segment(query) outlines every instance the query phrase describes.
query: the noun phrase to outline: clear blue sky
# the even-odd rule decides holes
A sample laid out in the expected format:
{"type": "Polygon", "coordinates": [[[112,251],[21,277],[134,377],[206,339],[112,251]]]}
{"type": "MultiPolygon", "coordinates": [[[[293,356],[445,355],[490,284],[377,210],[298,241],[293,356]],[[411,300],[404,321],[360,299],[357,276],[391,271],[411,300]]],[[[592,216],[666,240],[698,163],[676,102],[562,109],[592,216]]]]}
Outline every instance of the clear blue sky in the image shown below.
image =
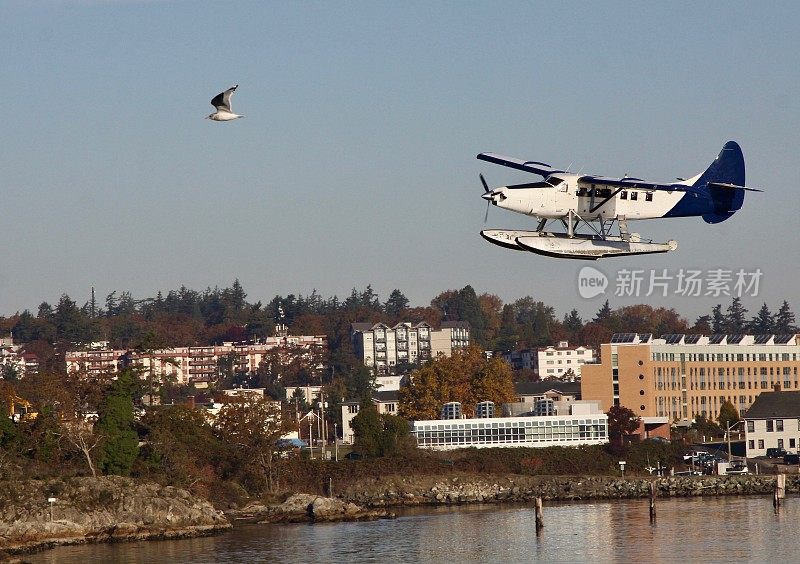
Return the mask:
{"type": "MultiPolygon", "coordinates": [[[[599,262],[596,266],[613,276],[619,269],[762,268],[761,296],[744,302],[753,312],[763,300],[775,309],[784,297],[798,310],[797,174],[800,131],[799,3],[708,3],[330,2],[0,1],[0,72],[4,86],[0,188],[4,239],[0,284],[0,315],[54,301],[64,292],[83,304],[93,284],[101,298],[113,290],[130,290],[136,298],[179,287],[227,286],[238,276],[253,301],[290,293],[346,294],[371,283],[383,300],[398,287],[418,306],[442,291],[468,284],[509,301],[529,294],[555,306],[560,315],[574,307],[591,315],[605,299],[581,300],[575,284],[581,261],[562,261],[497,248],[480,239],[484,210],[478,172],[495,185],[539,178],[477,161],[477,152],[493,151],[604,175],[628,174],[659,181],[704,170],[727,139],[737,140],[744,150],[748,183],[768,191],[746,197],[744,209],[727,222],[711,227],[698,218],[636,223],[634,229],[657,240],[679,239],[677,253],[599,262]],[[206,121],[212,95],[239,83],[233,107],[246,118],[225,124],[206,121]]],[[[691,317],[728,298],[629,299],[671,306],[691,317]]],[[[533,220],[493,208],[488,227],[533,228],[533,220]]],[[[611,296],[612,306],[630,303],[611,296]]]]}

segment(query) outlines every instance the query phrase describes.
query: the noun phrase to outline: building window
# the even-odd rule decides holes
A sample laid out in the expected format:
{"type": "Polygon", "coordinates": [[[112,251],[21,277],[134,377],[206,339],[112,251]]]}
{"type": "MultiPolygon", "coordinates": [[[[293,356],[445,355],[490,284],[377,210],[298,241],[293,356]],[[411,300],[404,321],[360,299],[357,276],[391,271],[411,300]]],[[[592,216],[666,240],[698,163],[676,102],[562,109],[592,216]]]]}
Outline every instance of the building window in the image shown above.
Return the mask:
{"type": "Polygon", "coordinates": [[[755,447],[755,441],[753,440],[749,440],[748,443],[748,448],[749,450],[753,450],[755,447]]]}
{"type": "Polygon", "coordinates": [[[776,421],[776,431],[779,432],[783,432],[784,429],[783,420],[781,419],[777,420],[776,421]]]}
{"type": "Polygon", "coordinates": [[[748,433],[752,433],[755,431],[754,426],[754,421],[748,420],[747,423],[747,431],[748,433]]]}
{"type": "Polygon", "coordinates": [[[779,449],[783,449],[784,447],[784,440],[782,439],[778,439],[777,444],[777,445],[779,449]]]}
{"type": "Polygon", "coordinates": [[[774,430],[774,421],[772,420],[767,420],[766,423],[766,431],[769,432],[773,432],[774,430]]]}
{"type": "Polygon", "coordinates": [[[758,449],[764,449],[764,441],[763,439],[759,439],[758,442],[758,449]]]}
{"type": "Polygon", "coordinates": [[[790,438],[789,441],[789,446],[791,449],[795,449],[796,447],[796,439],[794,438],[790,438]]]}

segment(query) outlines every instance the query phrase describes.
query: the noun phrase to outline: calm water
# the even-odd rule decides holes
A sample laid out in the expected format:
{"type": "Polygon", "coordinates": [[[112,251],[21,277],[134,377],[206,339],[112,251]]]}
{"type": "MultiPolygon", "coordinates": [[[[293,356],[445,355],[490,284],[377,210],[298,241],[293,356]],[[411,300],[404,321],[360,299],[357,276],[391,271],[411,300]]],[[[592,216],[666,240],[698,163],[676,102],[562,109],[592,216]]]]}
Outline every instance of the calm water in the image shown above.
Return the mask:
{"type": "Polygon", "coordinates": [[[307,525],[246,525],[220,536],[188,540],[88,545],[59,548],[25,558],[34,563],[138,562],[284,562],[288,563],[369,562],[529,562],[533,561],[606,562],[800,562],[800,497],[788,497],[779,515],[775,514],[769,497],[743,497],[659,500],[657,524],[650,525],[647,500],[545,505],[545,530],[536,535],[533,506],[478,506],[404,511],[393,521],[307,525]]]}

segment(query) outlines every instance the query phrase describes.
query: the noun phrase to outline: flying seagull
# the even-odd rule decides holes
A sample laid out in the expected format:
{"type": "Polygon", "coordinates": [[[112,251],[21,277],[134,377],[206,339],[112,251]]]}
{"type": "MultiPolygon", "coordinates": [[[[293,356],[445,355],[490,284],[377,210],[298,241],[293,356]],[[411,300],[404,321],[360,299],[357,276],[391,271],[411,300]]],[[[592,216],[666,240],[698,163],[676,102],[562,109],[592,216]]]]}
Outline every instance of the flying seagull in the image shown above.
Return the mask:
{"type": "Polygon", "coordinates": [[[236,85],[217,95],[211,100],[211,104],[216,108],[216,112],[208,115],[206,119],[210,119],[216,121],[228,121],[243,117],[245,117],[232,112],[230,98],[238,87],[238,85],[236,85]]]}

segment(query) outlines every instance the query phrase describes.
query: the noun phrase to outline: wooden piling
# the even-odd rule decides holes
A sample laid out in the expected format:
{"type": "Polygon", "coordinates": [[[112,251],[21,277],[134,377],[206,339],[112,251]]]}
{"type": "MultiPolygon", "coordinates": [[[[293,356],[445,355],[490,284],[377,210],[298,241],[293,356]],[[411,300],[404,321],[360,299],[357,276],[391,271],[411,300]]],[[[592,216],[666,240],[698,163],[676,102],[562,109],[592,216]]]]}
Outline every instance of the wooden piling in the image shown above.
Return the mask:
{"type": "Polygon", "coordinates": [[[785,497],[785,487],[786,475],[781,473],[776,476],[773,504],[777,510],[780,506],[782,501],[785,497]]]}
{"type": "Polygon", "coordinates": [[[544,526],[543,510],[542,499],[541,497],[536,497],[535,502],[535,523],[537,532],[541,531],[544,526]]]}
{"type": "Polygon", "coordinates": [[[656,495],[657,497],[656,483],[653,481],[651,481],[649,491],[649,508],[650,522],[653,523],[656,519],[656,495]]]}

